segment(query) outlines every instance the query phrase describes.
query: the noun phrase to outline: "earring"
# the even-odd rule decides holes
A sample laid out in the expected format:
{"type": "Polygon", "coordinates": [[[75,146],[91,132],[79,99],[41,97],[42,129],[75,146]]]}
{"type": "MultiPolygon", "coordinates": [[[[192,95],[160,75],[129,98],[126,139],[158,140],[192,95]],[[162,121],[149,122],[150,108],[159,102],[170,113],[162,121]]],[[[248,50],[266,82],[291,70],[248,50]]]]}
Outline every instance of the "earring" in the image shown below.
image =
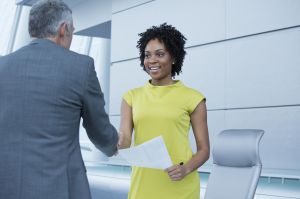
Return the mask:
{"type": "Polygon", "coordinates": [[[176,63],[174,62],[171,64],[174,65],[176,63]]]}

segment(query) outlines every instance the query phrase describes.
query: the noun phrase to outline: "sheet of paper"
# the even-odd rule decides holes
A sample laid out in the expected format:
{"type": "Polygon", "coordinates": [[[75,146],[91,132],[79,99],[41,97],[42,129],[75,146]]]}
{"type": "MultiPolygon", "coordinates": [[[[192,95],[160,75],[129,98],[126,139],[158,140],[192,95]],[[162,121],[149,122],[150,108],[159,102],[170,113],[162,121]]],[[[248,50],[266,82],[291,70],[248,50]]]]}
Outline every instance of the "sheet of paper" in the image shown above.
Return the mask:
{"type": "Polygon", "coordinates": [[[132,166],[136,166],[150,168],[161,169],[165,169],[173,165],[169,155],[163,139],[161,135],[144,143],[137,146],[125,149],[122,149],[118,151],[119,155],[120,156],[132,166]]]}

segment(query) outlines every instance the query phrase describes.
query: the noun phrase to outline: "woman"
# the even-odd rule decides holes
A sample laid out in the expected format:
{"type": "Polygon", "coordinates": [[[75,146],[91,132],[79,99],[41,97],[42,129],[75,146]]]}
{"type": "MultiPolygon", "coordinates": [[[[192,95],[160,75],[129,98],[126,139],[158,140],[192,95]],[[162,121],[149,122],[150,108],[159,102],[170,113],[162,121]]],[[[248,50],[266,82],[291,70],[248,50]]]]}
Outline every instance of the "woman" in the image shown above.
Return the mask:
{"type": "Polygon", "coordinates": [[[134,128],[134,144],[138,145],[158,136],[162,136],[165,142],[172,161],[174,165],[164,170],[133,167],[131,181],[131,185],[128,198],[133,199],[196,199],[200,198],[200,192],[199,177],[197,170],[209,157],[209,143],[207,123],[207,114],[204,96],[199,92],[193,89],[186,87],[180,80],[174,80],[175,75],[179,75],[183,62],[185,54],[184,46],[186,38],[180,32],[170,25],[164,24],[158,26],[154,26],[144,32],[139,34],[140,38],[137,45],[139,49],[141,65],[151,78],[145,86],[130,90],[124,95],[121,107],[121,118],[119,148],[126,148],[131,146],[132,134],[134,128]],[[197,152],[193,155],[189,143],[188,136],[190,123],[192,127],[197,146],[197,152]]]}

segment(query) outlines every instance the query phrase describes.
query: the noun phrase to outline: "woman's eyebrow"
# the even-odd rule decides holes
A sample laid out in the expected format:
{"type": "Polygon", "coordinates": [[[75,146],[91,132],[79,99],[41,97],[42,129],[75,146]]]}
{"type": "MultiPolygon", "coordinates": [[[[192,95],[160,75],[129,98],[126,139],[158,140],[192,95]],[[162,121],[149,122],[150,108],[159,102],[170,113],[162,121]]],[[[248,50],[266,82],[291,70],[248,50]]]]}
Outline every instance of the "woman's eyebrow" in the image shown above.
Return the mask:
{"type": "MultiPolygon", "coordinates": [[[[165,51],[165,49],[156,49],[155,52],[161,51],[165,51]]],[[[145,50],[145,52],[151,52],[146,50],[145,50]]]]}

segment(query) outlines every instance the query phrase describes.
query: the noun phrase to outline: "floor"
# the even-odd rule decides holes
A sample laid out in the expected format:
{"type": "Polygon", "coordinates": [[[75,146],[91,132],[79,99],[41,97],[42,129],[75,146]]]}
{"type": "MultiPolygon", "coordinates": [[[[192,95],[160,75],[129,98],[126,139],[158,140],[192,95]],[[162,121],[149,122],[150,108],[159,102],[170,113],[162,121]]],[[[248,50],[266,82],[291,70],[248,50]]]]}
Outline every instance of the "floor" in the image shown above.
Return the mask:
{"type": "MultiPolygon", "coordinates": [[[[98,197],[102,199],[127,199],[127,195],[130,183],[130,175],[131,171],[130,167],[124,166],[100,165],[87,166],[87,172],[90,184],[93,199],[97,199],[98,197]]],[[[300,179],[285,179],[284,181],[280,178],[275,178],[261,177],[256,191],[255,199],[300,199],[300,179]]],[[[201,183],[200,198],[203,199],[207,182],[209,175],[208,173],[200,173],[201,183]]]]}

